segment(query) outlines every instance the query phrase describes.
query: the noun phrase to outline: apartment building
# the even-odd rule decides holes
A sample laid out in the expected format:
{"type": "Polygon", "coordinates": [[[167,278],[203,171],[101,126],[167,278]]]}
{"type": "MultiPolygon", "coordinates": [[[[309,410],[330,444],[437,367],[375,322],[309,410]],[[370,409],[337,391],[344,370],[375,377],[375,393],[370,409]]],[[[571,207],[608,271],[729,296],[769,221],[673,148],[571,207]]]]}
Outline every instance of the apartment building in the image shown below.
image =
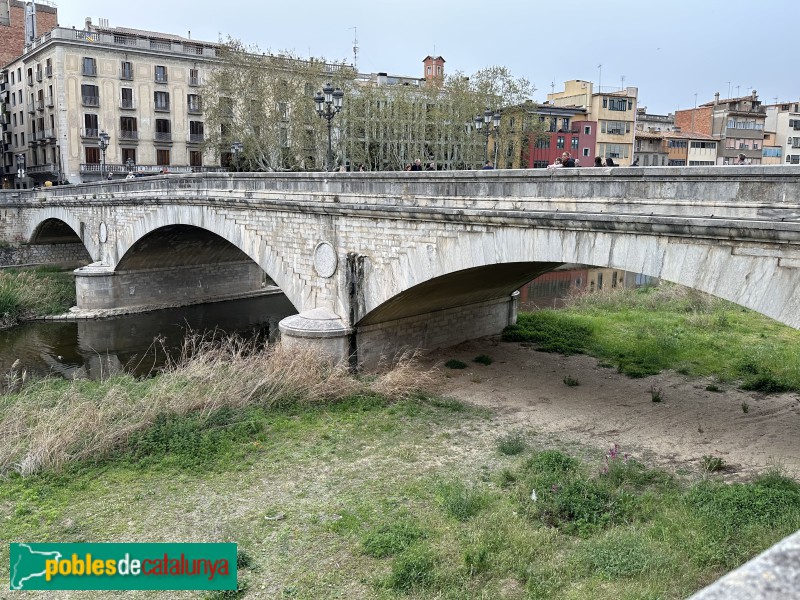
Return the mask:
{"type": "Polygon", "coordinates": [[[203,152],[204,128],[201,88],[204,75],[215,62],[217,45],[161,33],[94,25],[88,18],[83,30],[55,28],[25,47],[24,54],[3,68],[4,98],[9,131],[4,136],[4,164],[16,172],[16,165],[24,165],[26,178],[16,186],[27,187],[48,181],[77,183],[108,177],[123,177],[131,170],[139,172],[220,170],[218,160],[203,152]]]}
{"type": "Polygon", "coordinates": [[[800,102],[786,102],[766,106],[766,115],[764,133],[764,143],[762,151],[762,164],[800,164],[800,102]]]}
{"type": "Polygon", "coordinates": [[[548,102],[556,106],[577,106],[587,109],[587,121],[597,121],[598,132],[596,136],[595,155],[604,158],[611,158],[619,165],[629,165],[633,162],[634,148],[634,137],[637,109],[638,88],[628,87],[612,91],[595,90],[592,82],[577,80],[565,81],[564,91],[547,94],[548,102]]]}
{"type": "Polygon", "coordinates": [[[702,133],[694,132],[672,131],[662,134],[664,139],[667,153],[667,166],[712,166],[717,164],[718,151],[720,147],[720,142],[719,138],[702,133]]]}
{"type": "Polygon", "coordinates": [[[758,99],[755,89],[749,96],[726,99],[720,99],[720,95],[716,92],[714,101],[703,104],[696,108],[676,111],[675,118],[676,124],[682,131],[702,133],[718,139],[717,164],[734,164],[739,154],[744,154],[749,164],[761,164],[764,139],[764,128],[766,116],[766,109],[758,99]]]}
{"type": "Polygon", "coordinates": [[[6,65],[21,55],[27,42],[47,33],[57,26],[58,19],[57,8],[55,4],[47,0],[40,0],[36,2],[27,2],[19,0],[0,0],[0,66],[6,65]]]}
{"type": "MultiPolygon", "coordinates": [[[[527,144],[527,151],[518,164],[508,165],[512,168],[544,168],[551,164],[566,151],[583,166],[588,167],[593,166],[596,146],[597,122],[587,120],[587,109],[575,106],[554,106],[547,103],[539,104],[527,103],[521,106],[525,109],[525,114],[516,114],[516,118],[521,124],[525,116],[532,125],[527,144]]],[[[510,113],[508,117],[515,118],[515,111],[503,111],[510,113]]]]}

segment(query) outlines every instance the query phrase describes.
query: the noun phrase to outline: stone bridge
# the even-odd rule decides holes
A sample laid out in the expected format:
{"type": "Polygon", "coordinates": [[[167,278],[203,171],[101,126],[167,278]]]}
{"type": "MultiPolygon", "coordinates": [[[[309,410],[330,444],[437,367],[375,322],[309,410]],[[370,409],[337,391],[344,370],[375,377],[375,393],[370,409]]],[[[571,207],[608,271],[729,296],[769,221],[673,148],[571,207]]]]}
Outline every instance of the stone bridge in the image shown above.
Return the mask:
{"type": "Polygon", "coordinates": [[[798,328],[800,321],[800,168],[781,166],[472,171],[423,173],[259,173],[170,175],[0,194],[0,239],[44,256],[46,248],[78,249],[89,265],[75,271],[79,307],[87,310],[214,299],[261,289],[266,276],[278,285],[300,314],[280,322],[285,341],[314,343],[330,355],[368,365],[405,347],[435,348],[498,332],[516,318],[515,290],[538,275],[565,263],[580,263],[647,274],[721,297],[798,328]]]}

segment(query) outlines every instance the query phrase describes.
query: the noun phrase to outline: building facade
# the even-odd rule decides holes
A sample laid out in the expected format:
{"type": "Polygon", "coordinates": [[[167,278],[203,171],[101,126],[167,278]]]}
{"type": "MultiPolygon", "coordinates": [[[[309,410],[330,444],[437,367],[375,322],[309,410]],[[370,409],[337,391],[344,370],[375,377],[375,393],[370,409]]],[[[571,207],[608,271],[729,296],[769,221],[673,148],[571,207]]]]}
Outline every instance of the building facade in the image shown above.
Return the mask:
{"type": "Polygon", "coordinates": [[[597,123],[587,119],[587,110],[582,107],[555,106],[545,103],[535,106],[534,118],[540,123],[540,131],[530,140],[527,155],[523,166],[530,168],[544,168],[553,163],[567,151],[578,162],[579,166],[590,167],[594,165],[597,133],[597,123]]]}
{"type": "Polygon", "coordinates": [[[800,164],[800,102],[789,102],[766,106],[766,114],[764,136],[764,144],[762,152],[762,164],[800,164]]]}
{"type": "Polygon", "coordinates": [[[75,183],[109,177],[123,177],[131,170],[138,172],[217,170],[220,164],[203,152],[204,128],[201,88],[204,76],[216,59],[216,45],[165,34],[121,28],[94,27],[88,18],[84,30],[56,28],[25,48],[24,54],[4,67],[3,77],[8,97],[6,117],[10,125],[3,159],[6,165],[24,164],[26,177],[16,185],[26,188],[46,181],[75,183]]]}
{"type": "Polygon", "coordinates": [[[596,121],[598,130],[596,136],[595,155],[605,159],[610,158],[618,165],[631,165],[634,154],[634,135],[636,124],[638,90],[635,86],[607,92],[595,91],[592,82],[578,80],[564,82],[564,91],[547,94],[548,102],[556,106],[577,106],[587,109],[587,121],[596,121]]]}
{"type": "Polygon", "coordinates": [[[720,145],[719,138],[701,133],[693,132],[671,131],[663,134],[665,148],[667,152],[667,166],[711,166],[717,164],[717,156],[720,145]]]}
{"type": "Polygon", "coordinates": [[[45,34],[56,27],[58,22],[57,7],[52,2],[40,0],[36,2],[24,2],[20,0],[0,0],[0,66],[4,66],[22,55],[26,44],[26,12],[32,11],[35,26],[31,34],[33,39],[45,34]]]}
{"type": "Polygon", "coordinates": [[[718,92],[713,102],[706,103],[696,108],[676,111],[676,124],[682,131],[703,133],[719,140],[716,164],[733,164],[740,154],[744,155],[749,164],[761,164],[764,140],[764,130],[766,115],[766,109],[758,99],[755,89],[751,95],[728,99],[720,99],[718,92]]]}

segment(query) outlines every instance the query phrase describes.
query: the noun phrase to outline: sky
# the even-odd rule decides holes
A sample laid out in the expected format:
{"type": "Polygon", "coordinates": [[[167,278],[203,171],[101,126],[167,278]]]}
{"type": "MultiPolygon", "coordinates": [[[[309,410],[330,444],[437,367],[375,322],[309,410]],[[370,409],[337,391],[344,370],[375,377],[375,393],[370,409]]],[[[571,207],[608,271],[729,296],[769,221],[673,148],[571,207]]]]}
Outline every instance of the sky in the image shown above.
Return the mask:
{"type": "Polygon", "coordinates": [[[86,17],[109,19],[109,25],[170,33],[213,42],[230,36],[266,52],[290,51],[300,56],[353,63],[354,37],[358,39],[358,70],[422,77],[422,60],[428,55],[444,56],[446,73],[462,72],[467,75],[492,65],[506,66],[515,77],[526,78],[537,88],[532,99],[541,102],[552,89],[562,90],[564,80],[581,79],[606,87],[636,86],[639,90],[639,106],[646,106],[649,113],[664,114],[713,100],[715,91],[723,98],[747,95],[755,88],[765,104],[799,99],[800,81],[796,77],[795,45],[797,0],[496,0],[492,2],[469,0],[404,0],[395,3],[384,0],[303,0],[297,1],[255,0],[56,0],[60,26],[82,28],[86,17]]]}

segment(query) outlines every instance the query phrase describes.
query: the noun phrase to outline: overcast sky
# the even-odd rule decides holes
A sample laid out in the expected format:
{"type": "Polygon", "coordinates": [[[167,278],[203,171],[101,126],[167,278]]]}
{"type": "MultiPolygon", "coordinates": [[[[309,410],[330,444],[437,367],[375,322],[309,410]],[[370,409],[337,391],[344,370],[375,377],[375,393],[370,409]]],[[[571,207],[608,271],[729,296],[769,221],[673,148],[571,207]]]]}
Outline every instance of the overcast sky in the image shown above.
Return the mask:
{"type": "Polygon", "coordinates": [[[795,46],[799,0],[553,0],[549,2],[530,0],[403,0],[390,2],[386,0],[282,0],[57,0],[60,26],[82,28],[85,17],[106,17],[111,25],[172,33],[212,42],[228,35],[266,51],[290,50],[300,55],[353,62],[353,38],[357,27],[359,71],[421,77],[423,57],[434,53],[445,57],[447,74],[457,71],[469,74],[487,66],[504,65],[516,76],[528,78],[537,88],[533,99],[544,102],[553,82],[557,91],[563,88],[563,80],[582,79],[609,86],[638,86],[640,105],[659,115],[696,105],[711,100],[717,90],[722,97],[744,95],[755,88],[764,103],[799,99],[800,93],[795,46]]]}

